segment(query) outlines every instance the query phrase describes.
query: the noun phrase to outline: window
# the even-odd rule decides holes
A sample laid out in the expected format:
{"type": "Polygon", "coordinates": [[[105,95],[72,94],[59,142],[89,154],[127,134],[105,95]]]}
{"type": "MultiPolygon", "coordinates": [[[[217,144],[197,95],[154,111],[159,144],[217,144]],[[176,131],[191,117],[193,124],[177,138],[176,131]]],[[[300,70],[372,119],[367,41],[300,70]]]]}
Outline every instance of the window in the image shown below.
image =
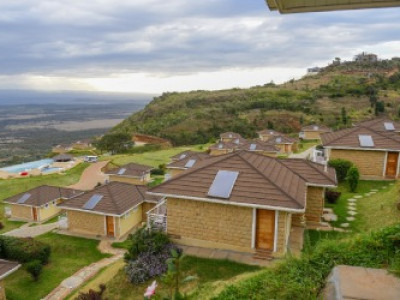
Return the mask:
{"type": "Polygon", "coordinates": [[[17,203],[22,204],[26,202],[31,196],[31,194],[27,193],[23,195],[17,202],[17,203]]]}
{"type": "Polygon", "coordinates": [[[185,168],[189,168],[193,167],[193,165],[197,162],[195,161],[197,160],[191,159],[185,164],[185,168]]]}
{"type": "Polygon", "coordinates": [[[45,203],[45,205],[46,210],[49,206],[48,202],[46,205],[45,203]]]}
{"type": "Polygon", "coordinates": [[[319,129],[319,126],[315,125],[314,127],[313,125],[313,130],[316,131],[319,129]]]}
{"type": "Polygon", "coordinates": [[[256,144],[251,144],[249,148],[251,151],[252,151],[256,150],[257,146],[256,144]]]}
{"type": "Polygon", "coordinates": [[[179,159],[181,160],[185,158],[186,156],[186,154],[181,154],[183,155],[180,155],[179,159]]]}
{"type": "Polygon", "coordinates": [[[83,209],[87,209],[90,210],[94,208],[100,201],[103,197],[103,195],[97,194],[95,194],[87,201],[83,207],[83,209]]]}
{"type": "Polygon", "coordinates": [[[122,168],[118,171],[118,175],[122,175],[126,172],[126,168],[122,168]]]}
{"type": "Polygon", "coordinates": [[[231,171],[219,170],[216,175],[212,184],[210,187],[208,194],[210,196],[222,198],[229,198],[233,189],[235,183],[239,174],[239,172],[231,171]]]}
{"type": "Polygon", "coordinates": [[[361,147],[374,147],[374,144],[372,136],[368,135],[361,135],[357,136],[359,137],[359,142],[361,147]]]}
{"type": "Polygon", "coordinates": [[[394,131],[395,129],[394,124],[391,122],[384,122],[384,124],[385,130],[390,131],[394,131]]]}
{"type": "Polygon", "coordinates": [[[52,201],[52,204],[55,205],[56,205],[56,201],[52,201]]]}
{"type": "Polygon", "coordinates": [[[220,143],[218,146],[218,149],[222,149],[223,147],[222,143],[221,145],[220,143]]]}

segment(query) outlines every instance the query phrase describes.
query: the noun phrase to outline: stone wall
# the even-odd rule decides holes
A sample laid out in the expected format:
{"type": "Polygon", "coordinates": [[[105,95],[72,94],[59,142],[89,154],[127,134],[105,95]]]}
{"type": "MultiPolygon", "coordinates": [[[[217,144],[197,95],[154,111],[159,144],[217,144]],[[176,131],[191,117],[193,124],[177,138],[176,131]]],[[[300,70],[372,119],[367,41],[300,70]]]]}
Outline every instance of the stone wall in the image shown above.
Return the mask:
{"type": "Polygon", "coordinates": [[[168,222],[167,227],[168,234],[176,238],[176,242],[183,244],[197,246],[232,250],[248,252],[253,252],[252,245],[252,225],[253,209],[249,208],[227,205],[180,199],[168,198],[167,203],[168,222]]]}
{"type": "Polygon", "coordinates": [[[109,175],[109,180],[112,181],[127,183],[137,185],[143,185],[147,184],[147,182],[138,178],[128,177],[113,175],[109,175]]]}
{"type": "Polygon", "coordinates": [[[324,201],[324,188],[320,187],[308,187],[307,190],[307,199],[305,217],[307,222],[320,222],[323,213],[324,201]]]}
{"type": "Polygon", "coordinates": [[[287,247],[287,240],[288,236],[290,233],[290,229],[288,226],[291,216],[290,214],[286,212],[280,211],[278,215],[278,228],[277,232],[278,234],[277,241],[276,254],[278,255],[286,253],[287,247]]]}
{"type": "Polygon", "coordinates": [[[320,138],[320,132],[316,131],[304,131],[304,138],[302,139],[307,140],[319,140],[320,138]]]}
{"type": "Polygon", "coordinates": [[[22,220],[33,221],[32,208],[33,207],[20,205],[15,204],[11,204],[10,206],[11,210],[11,214],[13,218],[21,219],[22,220]]]}
{"type": "Polygon", "coordinates": [[[383,178],[384,167],[385,153],[384,151],[360,150],[351,150],[331,149],[329,159],[337,159],[339,158],[351,161],[356,165],[359,170],[362,179],[379,179],[383,178]]]}
{"type": "Polygon", "coordinates": [[[68,226],[68,230],[72,232],[91,235],[99,235],[104,236],[106,235],[105,222],[105,216],[77,211],[67,210],[68,226]]]}

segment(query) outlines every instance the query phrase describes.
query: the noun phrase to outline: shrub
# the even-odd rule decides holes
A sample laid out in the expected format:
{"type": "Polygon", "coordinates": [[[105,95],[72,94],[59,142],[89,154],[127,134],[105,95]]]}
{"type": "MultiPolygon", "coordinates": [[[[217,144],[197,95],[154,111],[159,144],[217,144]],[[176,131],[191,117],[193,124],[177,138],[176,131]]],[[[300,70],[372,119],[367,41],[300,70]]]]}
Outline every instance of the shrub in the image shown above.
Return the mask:
{"type": "Polygon", "coordinates": [[[27,268],[26,269],[31,275],[34,281],[38,281],[40,275],[42,271],[42,264],[40,260],[35,260],[28,262],[25,267],[27,268]]]}
{"type": "Polygon", "coordinates": [[[4,225],[1,221],[0,224],[0,230],[4,228],[4,225]]]}
{"type": "Polygon", "coordinates": [[[25,263],[34,260],[39,260],[43,265],[48,263],[51,250],[50,246],[42,242],[35,240],[31,238],[19,238],[8,236],[0,236],[0,257],[6,259],[15,260],[21,263],[25,263]]]}
{"type": "Polygon", "coordinates": [[[168,267],[167,260],[171,257],[171,253],[172,249],[178,251],[177,247],[171,244],[165,246],[161,251],[157,252],[146,251],[139,254],[136,260],[129,261],[125,267],[125,271],[127,275],[130,282],[134,284],[142,283],[150,279],[161,275],[168,271],[168,267]]]}
{"type": "Polygon", "coordinates": [[[143,227],[139,229],[133,234],[129,238],[131,241],[131,247],[125,255],[125,260],[134,260],[138,258],[139,254],[147,252],[150,253],[157,253],[163,250],[165,246],[171,244],[169,237],[162,231],[155,228],[149,229],[143,227]]]}
{"type": "Polygon", "coordinates": [[[154,168],[156,169],[152,169],[151,172],[152,175],[163,175],[165,174],[165,170],[158,168],[154,168]]]}
{"type": "Polygon", "coordinates": [[[347,179],[349,186],[349,188],[351,192],[355,192],[357,188],[359,182],[359,178],[360,176],[358,168],[357,168],[353,166],[348,171],[346,179],[347,179]]]}
{"type": "Polygon", "coordinates": [[[106,287],[104,284],[100,284],[99,287],[99,291],[94,291],[96,290],[91,289],[86,293],[80,292],[77,298],[75,299],[80,300],[99,300],[103,299],[103,295],[106,289],[106,287]]]}
{"type": "Polygon", "coordinates": [[[329,166],[333,167],[336,171],[337,178],[338,182],[343,182],[346,178],[348,170],[353,166],[353,163],[347,160],[339,159],[334,159],[329,161],[329,166]]]}
{"type": "Polygon", "coordinates": [[[327,202],[331,204],[335,204],[339,198],[341,194],[341,192],[338,192],[327,189],[325,193],[325,198],[327,202]]]}

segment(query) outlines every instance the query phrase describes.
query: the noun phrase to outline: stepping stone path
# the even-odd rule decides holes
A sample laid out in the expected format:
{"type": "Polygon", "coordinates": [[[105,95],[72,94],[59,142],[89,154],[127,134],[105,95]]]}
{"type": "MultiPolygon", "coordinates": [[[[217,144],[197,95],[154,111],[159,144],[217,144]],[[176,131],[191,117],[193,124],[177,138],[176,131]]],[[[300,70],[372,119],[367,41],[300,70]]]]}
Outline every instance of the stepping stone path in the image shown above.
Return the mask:
{"type": "Polygon", "coordinates": [[[371,189],[371,192],[377,192],[379,190],[377,189],[371,189]]]}
{"type": "Polygon", "coordinates": [[[357,201],[357,199],[351,198],[349,200],[348,198],[348,202],[352,203],[356,203],[357,201]]]}
{"type": "Polygon", "coordinates": [[[355,211],[358,209],[354,207],[349,207],[349,209],[348,207],[349,211],[355,211]]]}
{"type": "Polygon", "coordinates": [[[355,220],[355,217],[347,217],[346,220],[351,222],[355,220]]]}
{"type": "Polygon", "coordinates": [[[324,221],[328,222],[337,221],[338,217],[333,213],[327,213],[329,214],[324,214],[323,217],[324,221]]]}
{"type": "Polygon", "coordinates": [[[358,215],[357,214],[357,212],[353,211],[349,211],[348,214],[352,216],[358,215]]]}
{"type": "Polygon", "coordinates": [[[382,189],[386,189],[387,187],[388,186],[383,186],[382,189]]]}
{"type": "Polygon", "coordinates": [[[388,184],[391,186],[392,186],[395,184],[393,183],[388,184]]]}
{"type": "Polygon", "coordinates": [[[343,223],[339,225],[342,226],[340,227],[346,228],[350,226],[350,224],[348,223],[343,223]]]}
{"type": "Polygon", "coordinates": [[[355,195],[354,197],[355,199],[359,199],[363,197],[360,195],[355,195]]]}

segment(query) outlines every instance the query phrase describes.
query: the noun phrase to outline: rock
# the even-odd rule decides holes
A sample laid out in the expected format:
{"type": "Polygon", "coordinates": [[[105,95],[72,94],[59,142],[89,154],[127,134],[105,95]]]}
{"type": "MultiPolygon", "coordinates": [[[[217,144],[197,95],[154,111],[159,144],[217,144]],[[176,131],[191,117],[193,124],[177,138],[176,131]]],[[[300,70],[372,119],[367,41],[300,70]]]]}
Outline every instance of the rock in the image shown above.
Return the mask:
{"type": "Polygon", "coordinates": [[[357,201],[357,199],[351,198],[349,200],[348,198],[348,202],[352,203],[356,203],[357,201]]]}
{"type": "Polygon", "coordinates": [[[347,217],[346,220],[350,222],[354,221],[355,219],[355,217],[347,217]]]}
{"type": "Polygon", "coordinates": [[[363,197],[360,195],[355,195],[353,198],[359,199],[363,197]]]}
{"type": "Polygon", "coordinates": [[[386,189],[387,187],[388,186],[383,186],[382,189],[386,189]]]}
{"type": "Polygon", "coordinates": [[[334,213],[332,208],[323,208],[323,213],[326,214],[333,214],[334,213]]]}
{"type": "Polygon", "coordinates": [[[346,228],[350,226],[350,224],[348,223],[343,223],[339,225],[342,226],[340,227],[346,228]]]}
{"type": "Polygon", "coordinates": [[[328,222],[337,221],[338,218],[337,215],[333,214],[334,213],[330,213],[328,214],[324,214],[323,217],[324,221],[328,222]]]}
{"type": "Polygon", "coordinates": [[[352,216],[358,215],[357,214],[357,212],[353,211],[349,211],[348,214],[352,216]]]}
{"type": "Polygon", "coordinates": [[[350,202],[352,203],[348,203],[348,206],[352,206],[353,207],[357,205],[355,202],[350,202]]]}
{"type": "Polygon", "coordinates": [[[368,194],[376,194],[378,192],[374,191],[372,191],[368,194]]]}
{"type": "Polygon", "coordinates": [[[371,189],[371,192],[377,192],[379,190],[377,189],[371,189]]]}
{"type": "Polygon", "coordinates": [[[348,207],[348,210],[352,211],[356,211],[358,209],[355,207],[348,207]]]}

